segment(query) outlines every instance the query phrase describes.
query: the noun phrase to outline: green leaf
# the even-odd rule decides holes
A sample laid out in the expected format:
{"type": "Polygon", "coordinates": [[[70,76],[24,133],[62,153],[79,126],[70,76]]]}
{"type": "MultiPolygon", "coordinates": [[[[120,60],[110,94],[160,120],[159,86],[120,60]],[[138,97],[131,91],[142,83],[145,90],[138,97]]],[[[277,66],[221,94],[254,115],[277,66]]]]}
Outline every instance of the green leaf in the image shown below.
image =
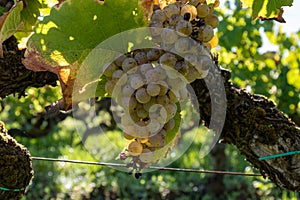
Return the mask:
{"type": "Polygon", "coordinates": [[[242,6],[246,8],[247,7],[251,7],[252,9],[252,17],[255,18],[259,17],[266,18],[277,18],[280,13],[280,9],[284,6],[292,6],[293,0],[241,0],[242,6]]]}
{"type": "Polygon", "coordinates": [[[138,0],[121,0],[117,1],[113,0],[106,0],[104,5],[97,4],[93,1],[81,0],[70,0],[63,3],[59,9],[55,8],[52,8],[50,15],[44,18],[45,19],[36,26],[35,33],[29,40],[29,47],[28,51],[38,51],[42,53],[42,58],[48,62],[56,62],[59,66],[61,62],[72,64],[77,61],[81,63],[88,53],[100,43],[106,39],[114,35],[123,31],[143,26],[144,25],[143,14],[138,4],[138,0]]]}
{"type": "Polygon", "coordinates": [[[0,21],[0,44],[1,44],[18,30],[22,27],[21,18],[21,12],[23,8],[23,2],[17,2],[15,7],[14,7],[7,13],[1,16],[0,21]],[[2,27],[1,25],[1,21],[3,22],[2,27]]]}
{"type": "Polygon", "coordinates": [[[23,25],[22,30],[21,30],[14,35],[18,38],[26,37],[30,34],[31,34],[33,30],[33,26],[36,24],[37,20],[40,15],[40,10],[38,9],[42,8],[42,4],[39,1],[35,0],[27,0],[26,2],[26,6],[21,12],[21,19],[23,23],[23,25]]]}

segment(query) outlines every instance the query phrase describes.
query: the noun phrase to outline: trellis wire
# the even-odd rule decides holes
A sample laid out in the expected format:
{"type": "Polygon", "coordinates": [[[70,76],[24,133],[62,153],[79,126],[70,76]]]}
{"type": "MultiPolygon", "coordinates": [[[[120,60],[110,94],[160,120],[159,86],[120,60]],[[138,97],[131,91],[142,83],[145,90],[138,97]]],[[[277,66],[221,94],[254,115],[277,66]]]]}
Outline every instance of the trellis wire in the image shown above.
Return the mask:
{"type": "MultiPolygon", "coordinates": [[[[186,172],[203,173],[216,174],[231,175],[250,176],[263,176],[260,174],[251,173],[235,172],[226,171],[206,170],[194,169],[180,168],[162,167],[154,166],[150,166],[146,169],[152,169],[164,171],[169,171],[186,172]]],[[[31,157],[32,160],[47,161],[58,162],[62,162],[78,164],[95,165],[107,166],[114,167],[127,168],[126,164],[112,163],[99,162],[87,161],[74,160],[62,159],[53,158],[39,157],[31,157]]]]}
{"type": "Polygon", "coordinates": [[[270,159],[281,157],[292,155],[296,154],[300,154],[300,150],[296,151],[294,151],[283,153],[271,155],[262,157],[259,158],[260,161],[270,159]]]}

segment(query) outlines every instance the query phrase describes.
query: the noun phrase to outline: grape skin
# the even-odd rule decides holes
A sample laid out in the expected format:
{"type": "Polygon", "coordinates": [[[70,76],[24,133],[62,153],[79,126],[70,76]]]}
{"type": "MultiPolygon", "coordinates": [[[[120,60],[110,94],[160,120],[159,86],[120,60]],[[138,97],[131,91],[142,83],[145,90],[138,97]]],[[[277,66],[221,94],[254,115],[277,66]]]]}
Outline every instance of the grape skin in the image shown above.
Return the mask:
{"type": "Polygon", "coordinates": [[[201,26],[199,29],[198,35],[198,39],[203,42],[207,42],[211,40],[213,38],[214,34],[213,28],[212,27],[208,25],[203,25],[205,26],[201,26]]]}

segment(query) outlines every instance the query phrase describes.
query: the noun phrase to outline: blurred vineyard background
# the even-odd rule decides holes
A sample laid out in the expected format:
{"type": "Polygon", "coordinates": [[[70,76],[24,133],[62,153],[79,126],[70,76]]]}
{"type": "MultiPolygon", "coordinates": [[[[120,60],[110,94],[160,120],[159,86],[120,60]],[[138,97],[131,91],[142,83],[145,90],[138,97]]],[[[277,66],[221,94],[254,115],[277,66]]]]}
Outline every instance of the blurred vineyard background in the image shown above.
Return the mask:
{"type": "MultiPolygon", "coordinates": [[[[261,177],[203,174],[163,171],[157,171],[146,173],[138,180],[126,173],[107,167],[38,161],[33,161],[35,177],[23,199],[123,199],[201,199],[205,200],[214,199],[230,199],[234,200],[247,199],[285,200],[290,199],[295,200],[300,198],[300,194],[280,189],[267,179],[261,177]]],[[[222,8],[217,10],[217,14],[220,18],[220,25],[218,29],[219,46],[212,51],[219,53],[219,62],[221,66],[232,70],[232,81],[238,86],[254,93],[261,94],[275,101],[279,109],[283,111],[300,126],[300,66],[300,50],[299,46],[300,30],[294,33],[286,34],[279,25],[274,26],[274,22],[270,21],[251,20],[250,11],[240,9],[240,2],[231,3],[227,1],[222,8]],[[261,32],[265,32],[270,43],[278,47],[272,51],[260,52],[263,43],[261,32]]],[[[26,97],[9,96],[1,101],[0,112],[0,118],[6,125],[8,130],[24,130],[13,132],[15,137],[19,142],[27,147],[33,156],[98,161],[81,145],[81,139],[77,134],[71,112],[63,114],[57,120],[47,121],[40,120],[45,107],[61,98],[60,88],[47,86],[39,89],[28,88],[26,97]]],[[[226,145],[220,145],[206,157],[201,159],[199,157],[200,142],[196,138],[188,150],[179,159],[172,163],[169,167],[203,169],[212,170],[214,169],[252,173],[258,173],[239,153],[234,146],[226,145]]],[[[120,140],[120,133],[116,130],[109,130],[110,139],[116,142],[120,140]]],[[[103,111],[99,112],[100,121],[107,119],[107,114],[103,111]]],[[[103,144],[103,150],[110,147],[103,144]]],[[[112,156],[108,150],[105,156],[112,156]]]]}

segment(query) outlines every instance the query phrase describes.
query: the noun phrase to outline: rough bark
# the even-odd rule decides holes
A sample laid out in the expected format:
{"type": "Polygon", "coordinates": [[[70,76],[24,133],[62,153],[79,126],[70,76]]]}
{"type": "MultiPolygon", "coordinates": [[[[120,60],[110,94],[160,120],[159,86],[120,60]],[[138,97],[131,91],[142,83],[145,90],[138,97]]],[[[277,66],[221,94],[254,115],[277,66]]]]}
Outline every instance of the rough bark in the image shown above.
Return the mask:
{"type": "Polygon", "coordinates": [[[4,57],[0,59],[0,98],[4,98],[10,94],[17,94],[20,96],[25,96],[25,89],[28,87],[40,87],[48,85],[56,86],[56,81],[58,80],[57,76],[53,73],[49,72],[34,72],[26,69],[21,62],[23,57],[24,51],[18,50],[17,46],[17,42],[16,38],[12,37],[7,40],[3,43],[4,57]]]}
{"type": "Polygon", "coordinates": [[[33,172],[31,159],[29,153],[25,147],[17,143],[12,137],[8,135],[3,123],[0,120],[0,188],[1,186],[0,193],[0,199],[11,200],[15,200],[20,199],[24,193],[26,188],[29,184],[30,181],[33,177],[33,172]]]}
{"type": "MultiPolygon", "coordinates": [[[[230,77],[230,72],[216,66],[210,70],[208,77],[204,80],[198,80],[191,84],[198,98],[202,120],[209,124],[211,119],[211,98],[206,85],[211,82],[209,90],[215,99],[212,99],[215,103],[213,113],[218,113],[218,110],[222,110],[223,103],[227,104],[225,124],[224,127],[217,121],[222,121],[224,116],[220,115],[213,115],[212,120],[221,126],[210,127],[218,131],[222,131],[221,140],[222,142],[235,145],[253,166],[259,169],[264,176],[268,176],[275,183],[279,186],[291,190],[300,190],[300,154],[259,161],[258,158],[264,156],[293,151],[300,150],[300,128],[279,110],[278,110],[273,102],[262,96],[248,93],[247,91],[237,88],[229,81],[230,77]],[[223,97],[220,85],[220,81],[225,87],[227,102],[223,97]],[[216,74],[221,75],[217,79],[221,80],[216,80],[216,74]]],[[[22,53],[15,48],[11,51],[8,44],[5,53],[6,60],[0,59],[0,97],[4,97],[10,94],[18,93],[22,95],[28,86],[39,87],[47,84],[56,85],[57,76],[48,72],[37,73],[26,70],[21,63],[22,53]],[[13,58],[6,58],[12,55],[13,58]]]]}
{"type": "MultiPolygon", "coordinates": [[[[198,99],[200,107],[200,113],[203,120],[208,124],[210,123],[211,109],[211,101],[222,101],[222,99],[211,99],[207,88],[206,84],[210,82],[215,83],[214,74],[221,74],[225,86],[227,102],[226,114],[226,118],[224,126],[222,130],[221,139],[222,142],[235,145],[239,149],[240,153],[246,156],[247,160],[260,170],[263,175],[268,177],[280,187],[295,191],[300,189],[300,154],[293,155],[260,161],[257,159],[260,157],[293,151],[300,150],[300,128],[293,122],[284,115],[281,111],[277,109],[274,103],[263,96],[249,93],[243,89],[236,88],[229,80],[231,73],[216,66],[210,72],[210,76],[205,80],[197,80],[192,84],[198,99]]],[[[217,87],[213,92],[218,93],[217,87]]]]}

